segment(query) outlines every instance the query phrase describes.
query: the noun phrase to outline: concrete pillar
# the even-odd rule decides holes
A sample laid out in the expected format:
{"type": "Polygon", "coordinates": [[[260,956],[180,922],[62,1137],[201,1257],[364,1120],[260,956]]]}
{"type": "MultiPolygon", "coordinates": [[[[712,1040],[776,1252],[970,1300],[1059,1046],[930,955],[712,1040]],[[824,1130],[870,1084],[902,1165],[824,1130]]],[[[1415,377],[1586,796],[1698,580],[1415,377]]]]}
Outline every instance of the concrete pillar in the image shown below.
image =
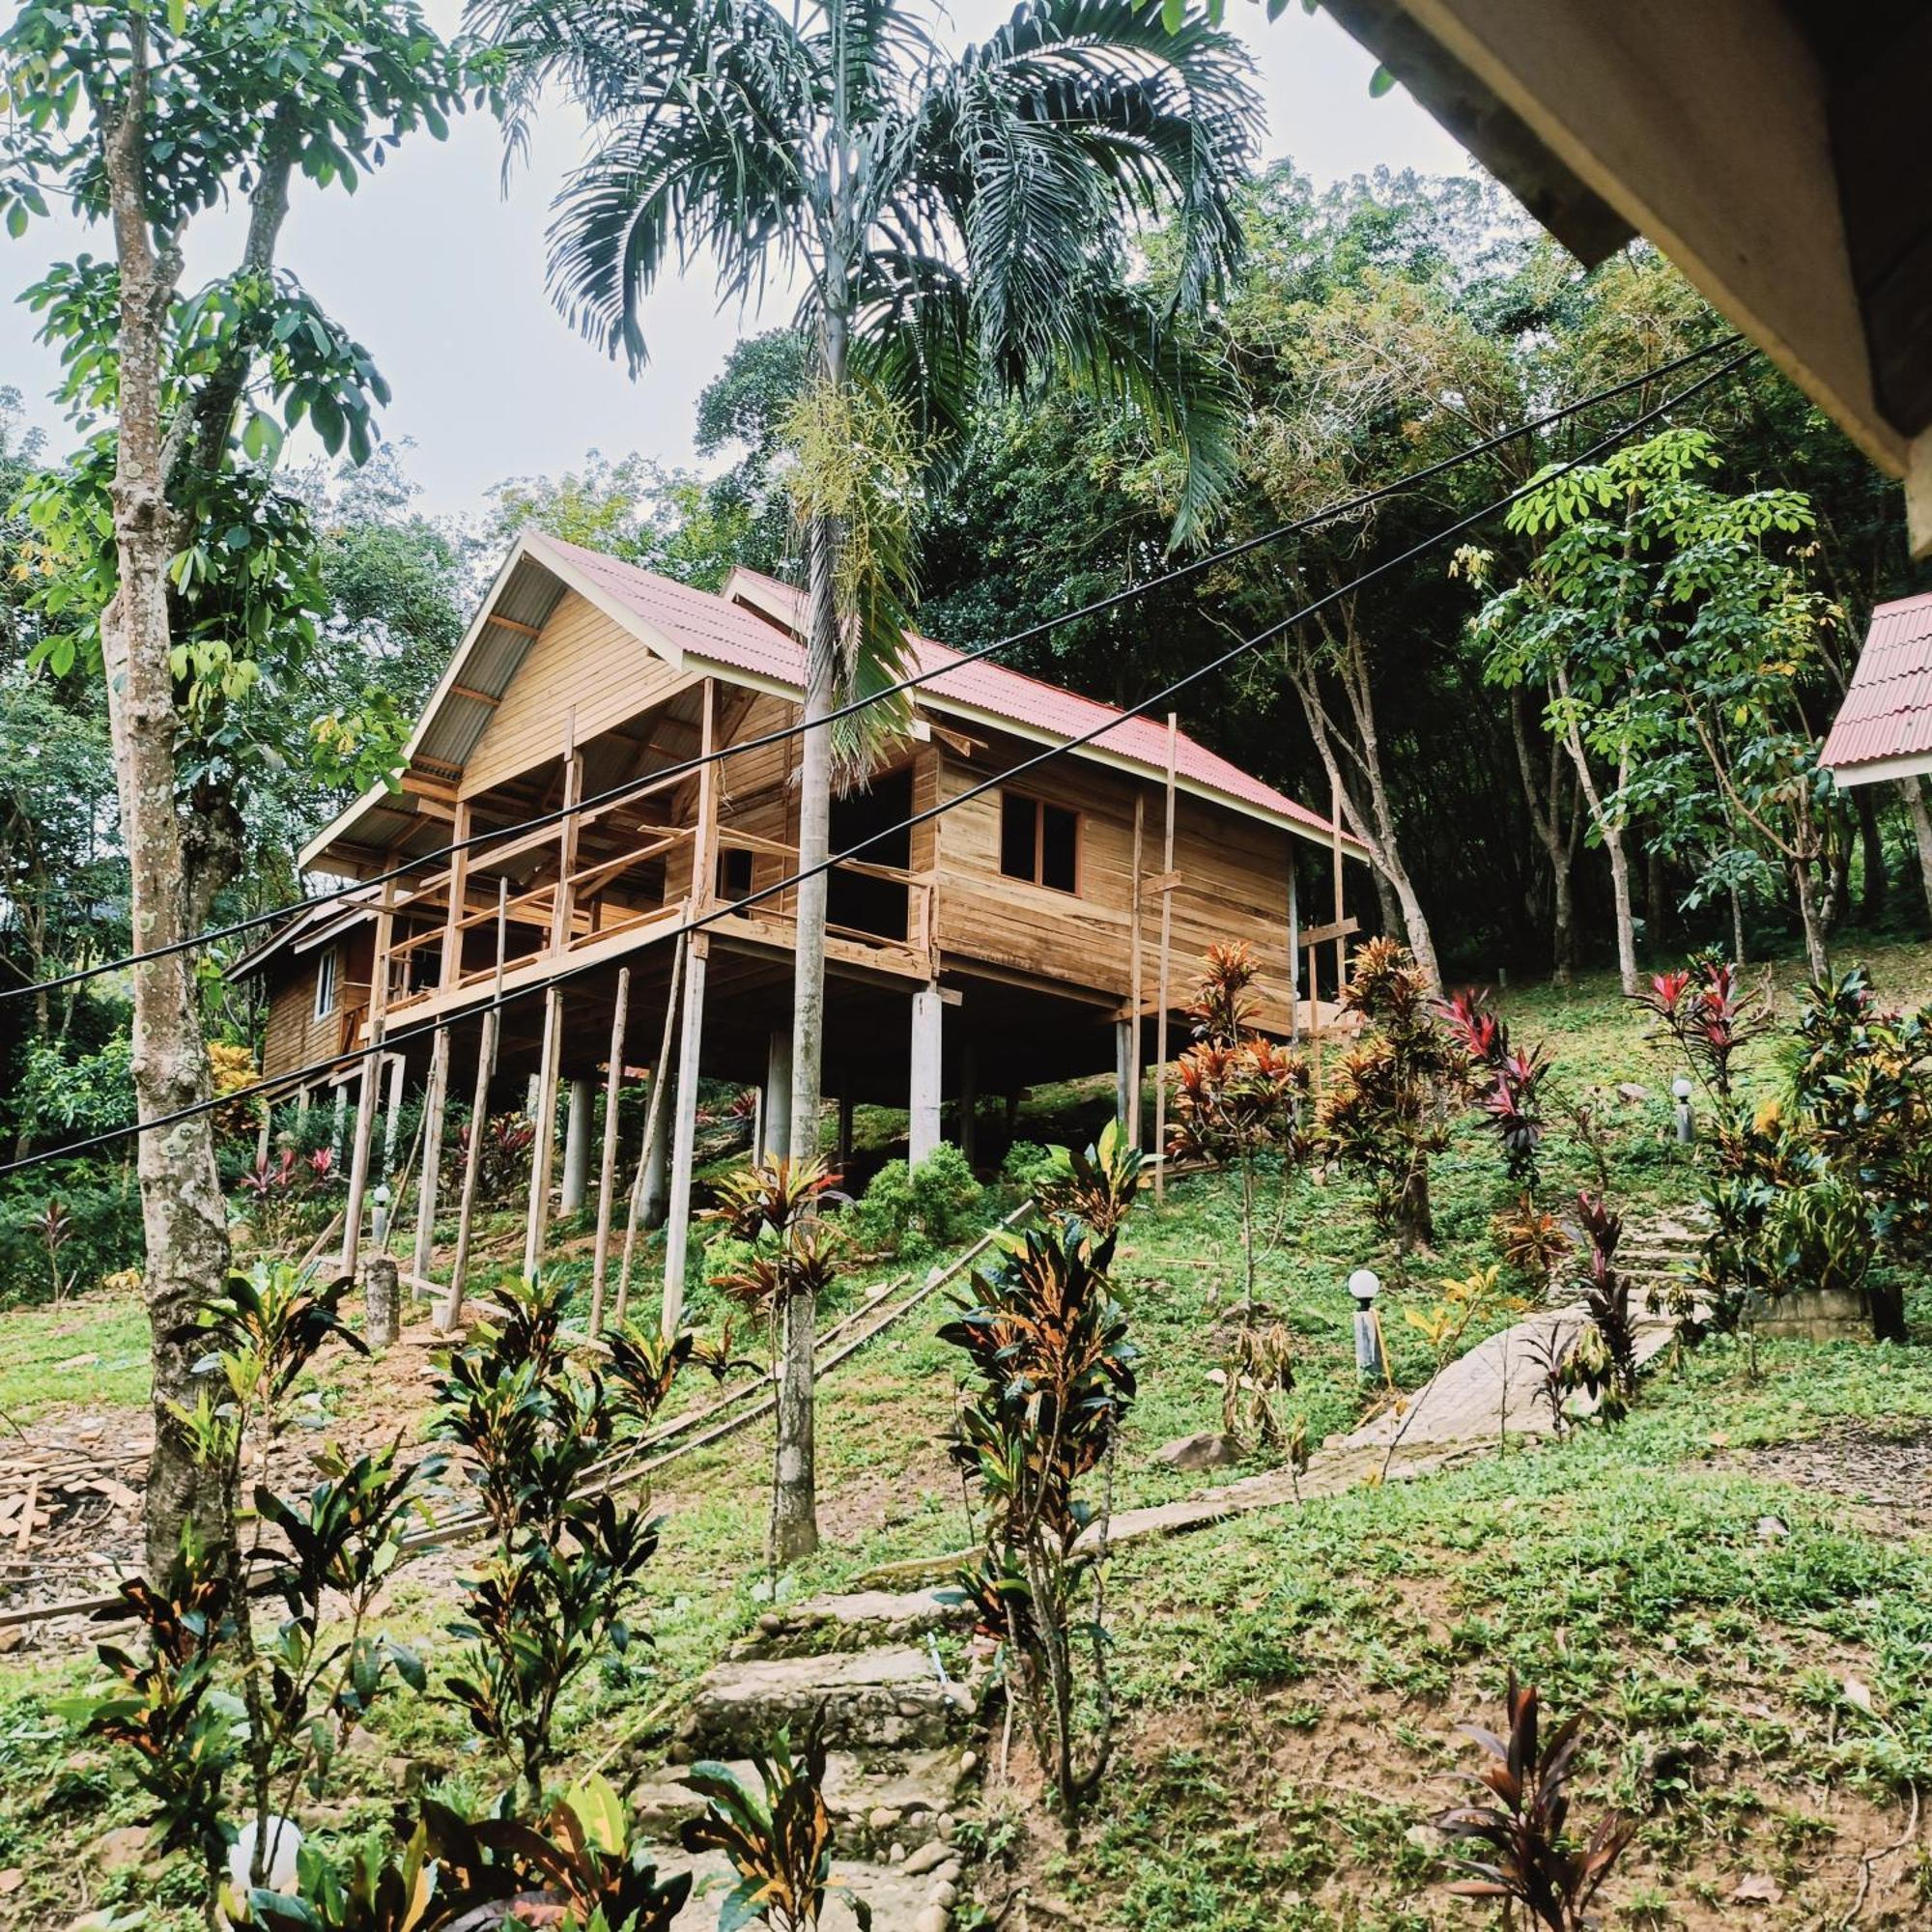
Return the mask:
{"type": "Polygon", "coordinates": [[[394,1174],[407,1069],[405,1057],[397,1055],[389,1060],[387,1096],[384,1134],[382,1173],[385,1178],[394,1174]]]}
{"type": "Polygon", "coordinates": [[[348,1093],[347,1083],[339,1083],[334,1087],[333,1119],[330,1145],[339,1167],[345,1157],[343,1145],[345,1124],[347,1120],[348,1093]]]}
{"type": "Polygon", "coordinates": [[[540,1071],[529,1074],[526,1084],[525,1109],[526,1115],[533,1120],[539,1108],[542,1083],[542,1075],[540,1071]]]}
{"type": "Polygon", "coordinates": [[[569,1214],[581,1209],[586,1197],[590,1145],[593,1085],[588,1077],[573,1076],[569,1083],[564,1154],[561,1184],[560,1213],[569,1214]]]}
{"type": "Polygon", "coordinates": [[[761,1095],[760,1120],[761,1140],[756,1151],[769,1158],[788,1158],[792,1152],[790,1108],[794,1042],[789,1029],[771,1032],[768,1042],[767,1069],[761,1095]]]}
{"type": "Polygon", "coordinates": [[[702,936],[689,936],[685,943],[689,946],[671,1135],[671,1166],[667,1218],[666,1267],[662,1325],[663,1333],[674,1336],[682,1322],[690,1221],[698,1076],[700,1060],[707,954],[702,936]]]}
{"type": "Polygon", "coordinates": [[[941,1110],[943,1022],[944,1004],[938,983],[928,983],[914,994],[911,1003],[911,1036],[908,1163],[915,1166],[934,1151],[941,1141],[941,1110]]]}
{"type": "Polygon", "coordinates": [[[1138,1061],[1138,1020],[1122,1019],[1116,1022],[1117,1097],[1117,1116],[1124,1127],[1132,1110],[1132,1096],[1141,1075],[1138,1061]]]}

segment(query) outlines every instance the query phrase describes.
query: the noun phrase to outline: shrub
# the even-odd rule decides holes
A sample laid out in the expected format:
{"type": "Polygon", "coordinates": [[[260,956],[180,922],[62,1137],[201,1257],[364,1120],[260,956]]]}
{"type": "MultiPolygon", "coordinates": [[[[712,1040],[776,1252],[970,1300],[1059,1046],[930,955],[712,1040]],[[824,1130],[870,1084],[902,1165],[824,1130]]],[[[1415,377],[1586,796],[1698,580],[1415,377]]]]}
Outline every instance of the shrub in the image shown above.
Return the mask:
{"type": "Polygon", "coordinates": [[[1002,1182],[1029,1195],[1056,1164],[1055,1151],[1032,1141],[1016,1140],[1009,1147],[1001,1166],[1000,1177],[1002,1182]]]}
{"type": "Polygon", "coordinates": [[[57,1199],[65,1216],[65,1233],[59,1248],[59,1267],[71,1293],[88,1293],[105,1278],[142,1264],[143,1235],[138,1189],[118,1184],[62,1186],[55,1195],[32,1194],[9,1201],[0,1209],[0,1305],[37,1304],[55,1298],[48,1262],[44,1219],[51,1199],[57,1199]]]}
{"type": "Polygon", "coordinates": [[[982,1192],[959,1149],[946,1142],[912,1169],[902,1159],[889,1162],[879,1170],[848,1216],[853,1236],[863,1248],[917,1260],[959,1238],[969,1228],[982,1192]]]}

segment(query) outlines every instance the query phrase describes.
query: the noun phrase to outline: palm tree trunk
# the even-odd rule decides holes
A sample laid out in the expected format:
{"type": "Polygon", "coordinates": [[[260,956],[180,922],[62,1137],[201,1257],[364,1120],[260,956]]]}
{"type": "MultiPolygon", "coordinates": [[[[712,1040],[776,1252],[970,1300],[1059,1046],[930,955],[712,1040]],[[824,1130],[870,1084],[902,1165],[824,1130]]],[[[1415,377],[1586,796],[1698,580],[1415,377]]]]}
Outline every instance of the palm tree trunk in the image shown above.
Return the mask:
{"type": "MultiPolygon", "coordinates": [[[[838,614],[837,592],[838,531],[835,519],[820,514],[808,531],[810,627],[803,698],[796,922],[790,1144],[793,1159],[809,1159],[816,1152],[822,1085],[825,938],[829,881],[823,866],[829,854],[832,759],[831,726],[824,722],[838,703],[838,614]]],[[[786,1301],[781,1339],[771,1552],[774,1563],[786,1565],[816,1550],[813,1350],[816,1312],[810,1297],[797,1294],[786,1301]]],[[[830,304],[823,325],[823,380],[838,384],[846,375],[847,318],[836,304],[830,304]]]]}
{"type": "MultiPolygon", "coordinates": [[[[145,193],[146,41],[138,14],[132,21],[133,70],[118,114],[102,126],[104,165],[119,265],[118,440],[112,500],[118,583],[99,624],[113,756],[129,872],[131,930],[137,947],[150,952],[184,936],[184,851],[177,809],[176,735],[166,570],[174,540],[165,489],[161,407],[162,327],[181,261],[172,244],[158,257],[151,240],[145,193]]],[[[219,1481],[201,1466],[178,1410],[195,1407],[195,1363],[207,1352],[192,1326],[199,1308],[223,1286],[231,1251],[209,1117],[198,1116],[139,1139],[138,1156],[145,1240],[144,1291],[151,1321],[155,1440],[144,1508],[144,1566],[151,1580],[165,1576],[190,1520],[212,1549],[233,1535],[219,1481]]],[[[211,1084],[190,959],[173,954],[133,968],[132,1070],[139,1121],[148,1122],[206,1100],[211,1084]]]]}

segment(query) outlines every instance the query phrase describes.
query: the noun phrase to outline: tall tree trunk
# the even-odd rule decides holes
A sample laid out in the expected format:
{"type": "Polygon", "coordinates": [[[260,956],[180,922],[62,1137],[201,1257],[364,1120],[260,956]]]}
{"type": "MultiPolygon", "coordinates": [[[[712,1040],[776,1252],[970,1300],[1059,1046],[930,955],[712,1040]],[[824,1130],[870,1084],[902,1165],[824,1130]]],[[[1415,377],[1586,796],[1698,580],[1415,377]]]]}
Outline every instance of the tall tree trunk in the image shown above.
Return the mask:
{"type": "Polygon", "coordinates": [[[1853,787],[1851,795],[1858,821],[1862,862],[1862,874],[1859,917],[1867,925],[1875,923],[1884,916],[1889,895],[1889,883],[1877,803],[1870,785],[1853,787]]]}
{"type": "Polygon", "coordinates": [[[1552,879],[1551,981],[1561,988],[1573,983],[1577,948],[1575,919],[1575,855],[1581,811],[1573,789],[1567,829],[1563,814],[1565,758],[1561,745],[1550,743],[1547,787],[1534,769],[1525,694],[1520,685],[1511,687],[1511,722],[1520,782],[1535,833],[1543,849],[1552,879]]]}
{"type": "MultiPolygon", "coordinates": [[[[102,128],[103,156],[119,269],[119,428],[112,502],[118,585],[100,626],[113,756],[129,873],[131,933],[136,949],[150,952],[184,937],[183,840],[177,812],[176,711],[171,672],[166,566],[174,545],[164,476],[161,423],[162,328],[181,260],[172,244],[157,255],[148,225],[144,197],[147,51],[145,29],[134,15],[132,70],[119,115],[102,128]]],[[[221,1289],[231,1258],[211,1122],[205,1114],[140,1136],[138,1159],[146,1252],[144,1286],[152,1331],[155,1440],[144,1511],[145,1562],[151,1579],[164,1575],[189,1520],[212,1546],[232,1535],[219,1482],[201,1467],[175,1407],[195,1406],[194,1363],[207,1352],[192,1321],[206,1298],[221,1289]]],[[[132,1070],[139,1121],[145,1122],[206,1100],[211,1082],[189,957],[179,953],[133,968],[132,1070]]]]}
{"type": "MultiPolygon", "coordinates": [[[[1620,986],[1626,997],[1634,997],[1639,989],[1628,857],[1624,843],[1622,824],[1610,810],[1598,786],[1579,729],[1573,718],[1564,728],[1564,737],[1589,813],[1608,855],[1612,879],[1613,908],[1620,986]]],[[[1569,697],[1567,675],[1560,668],[1556,674],[1557,691],[1566,701],[1569,697]]],[[[1628,772],[1620,767],[1617,785],[1620,792],[1628,772]]]]}
{"type": "MultiPolygon", "coordinates": [[[[802,721],[797,895],[790,1134],[792,1159],[809,1159],[817,1150],[822,1085],[825,938],[829,879],[822,867],[829,853],[833,727],[824,722],[837,705],[840,626],[837,593],[838,531],[835,519],[815,516],[808,532],[810,626],[802,721]]],[[[813,1348],[816,1311],[810,1295],[789,1297],[782,1313],[771,1552],[773,1562],[786,1565],[816,1550],[813,1348]]],[[[832,300],[823,321],[822,380],[842,384],[846,376],[847,320],[838,300],[832,300]]]]}
{"type": "Polygon", "coordinates": [[[1928,807],[1920,778],[1912,775],[1900,781],[1900,788],[1905,798],[1913,829],[1923,889],[1927,901],[1928,911],[1932,911],[1932,811],[1928,807]]]}
{"type": "Polygon", "coordinates": [[[1829,980],[1831,970],[1825,936],[1825,926],[1817,902],[1809,859],[1800,857],[1789,862],[1804,942],[1808,971],[1812,979],[1821,981],[1829,980]]]}

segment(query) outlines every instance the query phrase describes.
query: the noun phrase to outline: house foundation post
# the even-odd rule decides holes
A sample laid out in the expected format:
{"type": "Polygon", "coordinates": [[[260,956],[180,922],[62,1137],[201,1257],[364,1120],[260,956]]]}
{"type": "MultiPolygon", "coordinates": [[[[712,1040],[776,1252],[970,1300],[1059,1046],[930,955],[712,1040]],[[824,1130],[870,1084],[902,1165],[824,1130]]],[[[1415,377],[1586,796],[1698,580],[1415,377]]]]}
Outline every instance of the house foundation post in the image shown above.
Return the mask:
{"type": "Polygon", "coordinates": [[[561,1048],[561,991],[554,984],[546,991],[544,1024],[534,1124],[523,1270],[526,1277],[537,1271],[548,1225],[550,1189],[554,1156],[555,1117],[558,1061],[561,1048]]]}
{"type": "Polygon", "coordinates": [[[1139,1021],[1134,1018],[1116,1021],[1117,1115],[1124,1130],[1131,1132],[1138,1113],[1137,1096],[1140,1084],[1139,1048],[1139,1021]]]}
{"type": "Polygon", "coordinates": [[[593,1084],[589,1078],[576,1075],[569,1082],[564,1156],[559,1211],[567,1215],[582,1209],[587,1195],[593,1084]]]}
{"type": "Polygon", "coordinates": [[[941,1141],[941,1108],[943,1024],[944,1002],[940,986],[932,981],[914,993],[911,1004],[911,1053],[907,1163],[915,1166],[931,1154],[941,1141]]]}
{"type": "Polygon", "coordinates": [[[675,1335],[682,1321],[691,1215],[691,1197],[708,947],[702,935],[694,935],[685,942],[690,950],[686,967],[683,1012],[673,1106],[662,1327],[665,1335],[675,1335]]]}
{"type": "Polygon", "coordinates": [[[754,1151],[762,1157],[773,1159],[788,1158],[792,1155],[791,1137],[790,1098],[794,1043],[789,1029],[772,1031],[768,1042],[767,1068],[762,1092],[759,1120],[761,1138],[754,1151]]]}

